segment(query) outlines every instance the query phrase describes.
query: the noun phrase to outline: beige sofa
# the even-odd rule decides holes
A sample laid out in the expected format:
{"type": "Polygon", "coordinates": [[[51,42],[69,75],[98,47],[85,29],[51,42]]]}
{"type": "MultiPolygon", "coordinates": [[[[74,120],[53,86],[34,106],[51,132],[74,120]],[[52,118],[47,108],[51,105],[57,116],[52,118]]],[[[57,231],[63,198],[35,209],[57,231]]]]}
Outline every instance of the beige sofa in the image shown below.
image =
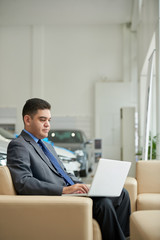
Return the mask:
{"type": "MultiPolygon", "coordinates": [[[[0,233],[0,239],[7,240],[44,240],[44,239],[51,240],[51,239],[60,240],[68,239],[73,240],[101,240],[101,232],[98,224],[92,217],[92,201],[90,198],[76,197],[50,196],[20,196],[16,195],[9,170],[7,166],[1,166],[0,169],[0,233]]],[[[126,189],[130,192],[132,210],[134,210],[135,206],[133,199],[135,198],[136,184],[136,180],[128,177],[125,184],[126,189]]]]}
{"type": "Polygon", "coordinates": [[[156,240],[160,239],[160,160],[152,160],[150,161],[140,161],[136,163],[136,173],[137,195],[135,191],[132,199],[135,210],[131,215],[130,222],[130,234],[131,232],[130,240],[156,240]]]}
{"type": "Polygon", "coordinates": [[[137,189],[136,206],[136,210],[160,210],[160,161],[158,160],[153,160],[149,161],[138,161],[136,165],[136,171],[137,189]]]}
{"type": "MultiPolygon", "coordinates": [[[[45,239],[49,240],[54,238],[59,240],[66,239],[75,239],[75,235],[77,240],[97,240],[101,239],[101,232],[98,224],[92,217],[92,200],[88,198],[53,196],[18,196],[15,191],[13,185],[9,170],[6,166],[0,166],[0,215],[1,213],[0,222],[0,239],[10,240],[17,239],[15,240],[28,239],[32,240],[37,239],[41,240],[45,238],[45,239]]],[[[130,196],[132,212],[143,210],[160,210],[160,161],[153,160],[155,161],[139,161],[136,165],[136,178],[127,177],[124,187],[128,190],[130,196]]]]}

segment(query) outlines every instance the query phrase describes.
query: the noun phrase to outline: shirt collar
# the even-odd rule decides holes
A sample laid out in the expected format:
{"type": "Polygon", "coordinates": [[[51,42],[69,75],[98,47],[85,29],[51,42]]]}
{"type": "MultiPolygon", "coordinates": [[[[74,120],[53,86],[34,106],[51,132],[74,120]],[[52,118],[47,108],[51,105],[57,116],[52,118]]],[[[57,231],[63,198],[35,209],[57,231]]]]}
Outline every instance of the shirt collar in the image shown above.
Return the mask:
{"type": "Polygon", "coordinates": [[[32,134],[25,129],[24,130],[25,132],[32,137],[35,142],[37,143],[39,139],[37,138],[32,134]]]}

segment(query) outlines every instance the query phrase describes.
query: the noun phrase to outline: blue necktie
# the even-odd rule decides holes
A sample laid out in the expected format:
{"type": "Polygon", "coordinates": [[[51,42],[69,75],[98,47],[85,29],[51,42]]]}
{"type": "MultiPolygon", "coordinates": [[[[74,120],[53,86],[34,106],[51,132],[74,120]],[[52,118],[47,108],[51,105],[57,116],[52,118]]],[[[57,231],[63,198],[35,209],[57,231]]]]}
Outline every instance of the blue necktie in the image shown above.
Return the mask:
{"type": "Polygon", "coordinates": [[[66,182],[66,183],[70,185],[74,185],[74,182],[72,180],[67,174],[61,167],[57,160],[56,159],[53,155],[48,149],[43,142],[44,141],[38,140],[38,143],[41,147],[43,151],[48,158],[56,169],[60,174],[66,182]]]}

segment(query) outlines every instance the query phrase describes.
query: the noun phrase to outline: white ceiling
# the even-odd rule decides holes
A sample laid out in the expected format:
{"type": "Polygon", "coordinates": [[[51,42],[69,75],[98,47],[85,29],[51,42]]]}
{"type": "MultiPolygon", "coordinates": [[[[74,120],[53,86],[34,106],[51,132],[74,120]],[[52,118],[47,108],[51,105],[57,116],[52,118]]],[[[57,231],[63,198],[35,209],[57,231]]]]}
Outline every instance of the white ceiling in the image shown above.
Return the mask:
{"type": "Polygon", "coordinates": [[[0,0],[0,24],[119,24],[131,22],[132,20],[134,4],[133,4],[135,0],[0,0]]]}

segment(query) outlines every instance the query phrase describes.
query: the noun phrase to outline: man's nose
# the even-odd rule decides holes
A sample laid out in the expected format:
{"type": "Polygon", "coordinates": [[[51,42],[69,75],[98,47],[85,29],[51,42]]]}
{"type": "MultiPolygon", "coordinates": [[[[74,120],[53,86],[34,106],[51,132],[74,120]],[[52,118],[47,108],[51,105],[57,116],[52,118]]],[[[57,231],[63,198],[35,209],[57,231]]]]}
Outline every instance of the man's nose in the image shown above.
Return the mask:
{"type": "Polygon", "coordinates": [[[46,121],[45,124],[45,126],[50,126],[50,122],[48,121],[46,121]]]}

